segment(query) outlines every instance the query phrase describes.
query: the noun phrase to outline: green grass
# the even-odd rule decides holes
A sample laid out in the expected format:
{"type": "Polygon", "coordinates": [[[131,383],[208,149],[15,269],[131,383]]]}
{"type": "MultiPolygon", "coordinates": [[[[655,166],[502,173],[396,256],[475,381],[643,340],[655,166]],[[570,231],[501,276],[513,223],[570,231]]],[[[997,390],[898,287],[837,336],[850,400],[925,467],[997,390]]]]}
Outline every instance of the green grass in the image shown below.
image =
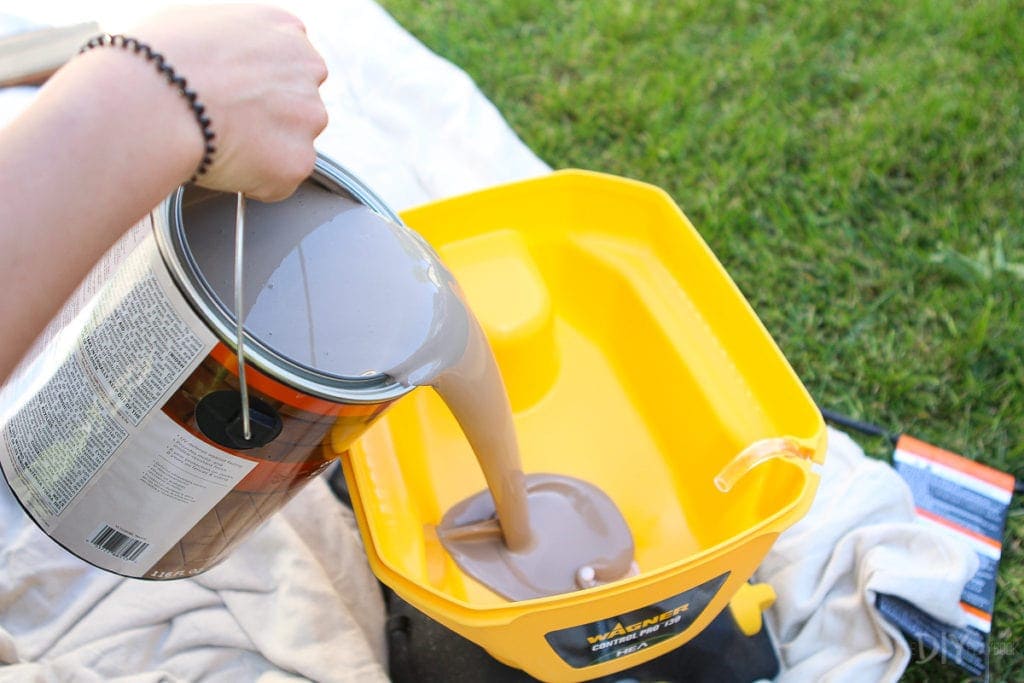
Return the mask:
{"type": "MultiPolygon", "coordinates": [[[[630,0],[384,0],[383,5],[427,46],[467,70],[527,144],[553,167],[582,167],[646,180],[670,191],[724,263],[821,406],[890,426],[1024,477],[1024,5],[1020,2],[859,2],[847,1],[713,2],[630,0]]],[[[1015,500],[999,580],[992,666],[996,681],[1024,677],[1024,511],[1015,500]]],[[[959,680],[959,673],[934,661],[911,664],[906,680],[959,680]]],[[[864,440],[870,454],[886,457],[884,443],[864,440]]]]}

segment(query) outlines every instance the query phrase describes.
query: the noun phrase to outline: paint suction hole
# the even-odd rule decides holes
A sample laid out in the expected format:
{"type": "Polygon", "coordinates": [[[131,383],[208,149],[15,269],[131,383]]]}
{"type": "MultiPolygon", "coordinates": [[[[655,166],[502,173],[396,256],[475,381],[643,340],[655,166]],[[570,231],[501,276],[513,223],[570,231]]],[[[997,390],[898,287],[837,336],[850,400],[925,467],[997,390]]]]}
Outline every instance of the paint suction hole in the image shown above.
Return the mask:
{"type": "Polygon", "coordinates": [[[207,394],[196,404],[195,415],[197,424],[201,432],[208,438],[219,444],[232,449],[243,450],[264,446],[276,438],[282,430],[282,420],[275,410],[261,400],[250,396],[249,402],[250,408],[251,438],[246,440],[244,436],[241,409],[241,397],[239,392],[234,390],[223,390],[207,394]]]}

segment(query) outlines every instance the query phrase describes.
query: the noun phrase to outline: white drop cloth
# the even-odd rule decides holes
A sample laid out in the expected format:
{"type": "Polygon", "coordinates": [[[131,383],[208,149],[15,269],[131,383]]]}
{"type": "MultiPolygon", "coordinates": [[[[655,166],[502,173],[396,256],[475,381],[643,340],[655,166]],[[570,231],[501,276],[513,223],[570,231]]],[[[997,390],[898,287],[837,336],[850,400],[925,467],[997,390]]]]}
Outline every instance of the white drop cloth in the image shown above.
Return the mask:
{"type": "MultiPolygon", "coordinates": [[[[369,681],[385,679],[382,603],[349,514],[335,502],[323,481],[315,481],[217,568],[194,579],[157,583],[122,579],[87,566],[51,542],[27,518],[4,485],[0,486],[0,663],[0,680],[35,681],[369,681]]],[[[783,646],[787,680],[861,680],[891,678],[907,663],[907,646],[869,607],[872,590],[902,595],[940,617],[952,618],[972,554],[908,523],[912,511],[903,482],[882,473],[884,465],[866,462],[844,436],[834,433],[821,494],[807,519],[782,538],[760,572],[780,594],[769,618],[783,646]]],[[[305,20],[311,37],[328,62],[330,76],[322,90],[332,121],[317,143],[320,149],[362,178],[396,209],[546,172],[547,168],[516,136],[463,72],[429,52],[370,0],[277,2],[305,20]]],[[[95,0],[89,3],[41,0],[18,7],[19,14],[41,25],[98,19],[106,30],[116,31],[154,6],[123,0],[95,0]]],[[[0,124],[31,100],[31,88],[0,90],[0,124]]],[[[0,32],[14,28],[14,21],[0,15],[0,32]]]]}
{"type": "Polygon", "coordinates": [[[350,513],[337,502],[323,480],[316,481],[217,567],[193,579],[159,583],[126,579],[97,570],[59,548],[30,522],[4,485],[0,514],[0,661],[10,665],[0,669],[1,681],[224,681],[273,681],[296,680],[361,682],[386,680],[383,600],[365,560],[350,513]]]}

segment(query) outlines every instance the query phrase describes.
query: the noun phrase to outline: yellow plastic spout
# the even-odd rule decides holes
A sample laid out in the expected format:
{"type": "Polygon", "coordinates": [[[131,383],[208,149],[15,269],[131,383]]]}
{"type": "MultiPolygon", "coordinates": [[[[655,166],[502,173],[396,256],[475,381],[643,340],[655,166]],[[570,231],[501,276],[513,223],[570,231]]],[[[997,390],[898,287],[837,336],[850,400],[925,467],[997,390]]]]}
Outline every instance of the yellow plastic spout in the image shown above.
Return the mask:
{"type": "Polygon", "coordinates": [[[799,460],[812,460],[815,454],[814,450],[806,447],[793,437],[787,436],[758,440],[744,449],[727,464],[714,479],[715,486],[723,493],[728,493],[740,479],[757,466],[767,461],[779,458],[787,458],[799,460]]]}

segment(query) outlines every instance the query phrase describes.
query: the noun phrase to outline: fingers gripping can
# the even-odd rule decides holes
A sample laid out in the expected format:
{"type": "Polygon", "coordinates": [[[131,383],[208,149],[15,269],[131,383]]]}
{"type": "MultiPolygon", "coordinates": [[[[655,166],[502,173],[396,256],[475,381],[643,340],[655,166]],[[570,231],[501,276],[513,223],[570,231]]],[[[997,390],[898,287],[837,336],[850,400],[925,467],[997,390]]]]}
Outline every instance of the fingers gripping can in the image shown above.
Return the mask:
{"type": "Polygon", "coordinates": [[[360,181],[325,156],[294,197],[274,205],[249,204],[268,235],[282,235],[246,253],[246,291],[251,280],[257,295],[246,319],[246,371],[253,432],[249,441],[243,436],[230,271],[233,197],[183,186],[122,238],[83,282],[0,393],[0,466],[10,487],[27,513],[48,536],[89,564],[129,577],[165,580],[199,574],[225,558],[230,549],[330,464],[338,448],[357,438],[387,407],[410,389],[373,369],[341,365],[326,355],[338,346],[323,343],[335,328],[321,320],[331,310],[318,303],[316,274],[308,272],[312,250],[324,265],[330,252],[303,241],[329,217],[342,228],[353,207],[397,223],[400,219],[360,181]],[[258,332],[247,326],[257,316],[258,332]]]}

